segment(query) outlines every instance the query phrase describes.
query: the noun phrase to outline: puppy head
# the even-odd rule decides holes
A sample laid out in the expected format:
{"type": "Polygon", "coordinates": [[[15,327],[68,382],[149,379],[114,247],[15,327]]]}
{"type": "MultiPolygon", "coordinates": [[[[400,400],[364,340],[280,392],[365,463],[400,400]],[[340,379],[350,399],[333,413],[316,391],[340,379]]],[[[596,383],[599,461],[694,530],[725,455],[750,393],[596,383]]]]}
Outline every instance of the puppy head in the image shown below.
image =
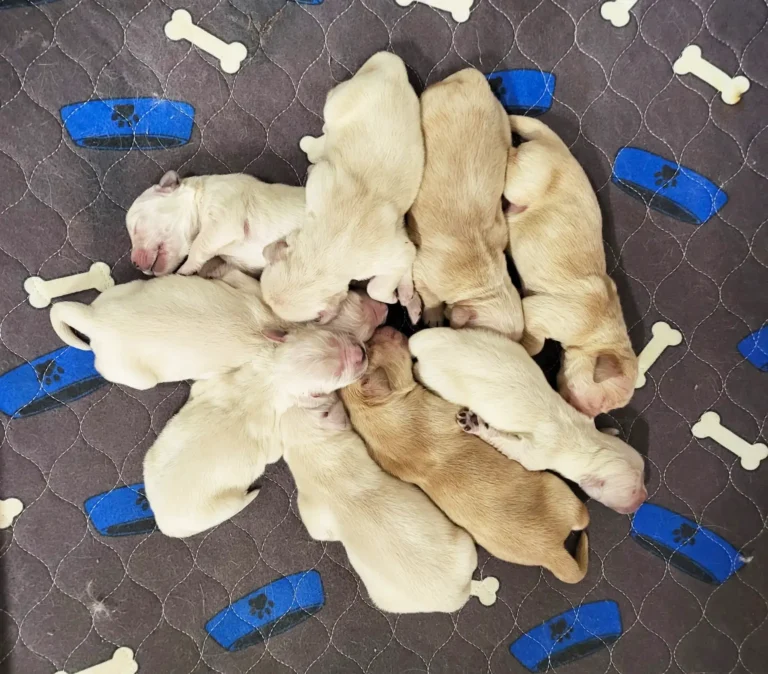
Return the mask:
{"type": "Polygon", "coordinates": [[[449,312],[450,326],[455,329],[460,329],[465,327],[484,328],[500,333],[518,342],[521,338],[523,333],[523,315],[520,297],[507,275],[503,285],[496,289],[489,295],[471,300],[458,302],[450,307],[449,312]]]}
{"type": "Polygon", "coordinates": [[[385,321],[388,313],[388,305],[372,299],[362,290],[352,290],[340,306],[338,315],[328,323],[328,327],[336,331],[350,333],[362,342],[367,342],[372,336],[376,328],[385,321]]]}
{"type": "Polygon", "coordinates": [[[300,253],[296,252],[285,239],[274,242],[265,248],[263,254],[268,264],[261,275],[261,286],[264,299],[274,312],[284,320],[294,322],[305,322],[310,321],[325,324],[332,320],[339,312],[341,304],[347,296],[347,282],[338,280],[337,275],[318,269],[316,264],[307,264],[300,253]]]}
{"type": "Polygon", "coordinates": [[[630,514],[636,511],[648,497],[644,482],[644,461],[640,454],[620,439],[604,433],[598,433],[602,437],[598,440],[599,450],[591,464],[588,475],[579,482],[579,486],[591,497],[608,507],[622,514],[630,514]]]}
{"type": "Polygon", "coordinates": [[[176,172],[168,171],[161,179],[159,183],[147,189],[133,202],[126,215],[126,223],[132,247],[131,258],[132,263],[145,274],[159,276],[171,273],[178,267],[189,252],[191,244],[199,229],[193,189],[182,182],[176,172]]]}

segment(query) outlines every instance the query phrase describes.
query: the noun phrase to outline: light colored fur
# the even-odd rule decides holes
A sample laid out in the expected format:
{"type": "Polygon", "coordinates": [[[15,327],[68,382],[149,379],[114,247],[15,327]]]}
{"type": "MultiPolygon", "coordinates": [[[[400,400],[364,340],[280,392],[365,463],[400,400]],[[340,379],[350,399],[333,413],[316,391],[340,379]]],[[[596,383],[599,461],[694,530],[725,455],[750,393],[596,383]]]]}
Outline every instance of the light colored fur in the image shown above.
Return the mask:
{"type": "Polygon", "coordinates": [[[528,470],[539,471],[550,469],[577,483],[593,498],[622,513],[634,512],[648,496],[644,484],[644,461],[635,450],[619,439],[597,430],[592,420],[569,405],[550,387],[540,369],[521,345],[486,330],[453,331],[443,328],[420,331],[409,340],[410,351],[418,360],[415,370],[418,380],[445,399],[473,410],[492,427],[504,433],[506,442],[501,442],[497,433],[492,444],[509,457],[518,461],[528,470]]]}
{"type": "Polygon", "coordinates": [[[418,250],[413,269],[414,287],[424,301],[424,317],[431,326],[441,324],[444,304],[453,327],[477,326],[496,330],[516,340],[522,338],[523,314],[520,297],[509,277],[504,253],[509,241],[509,232],[502,209],[501,199],[511,137],[506,114],[492,92],[485,77],[476,69],[463,70],[428,88],[420,99],[426,154],[425,170],[420,190],[408,216],[408,231],[418,250]]]}
{"type": "Polygon", "coordinates": [[[380,610],[399,613],[455,611],[465,604],[470,594],[471,576],[478,562],[475,547],[470,536],[447,519],[422,491],[387,474],[372,460],[362,440],[351,428],[342,403],[334,393],[312,409],[293,407],[280,419],[280,434],[285,459],[297,484],[299,514],[313,539],[328,541],[341,541],[352,565],[364,583],[372,600],[380,610]]]}
{"type": "Polygon", "coordinates": [[[330,320],[346,294],[350,281],[370,279],[367,292],[374,299],[388,303],[394,303],[397,288],[400,301],[413,310],[414,299],[411,269],[416,250],[405,232],[404,215],[415,199],[423,173],[424,152],[417,97],[409,83],[403,61],[392,53],[381,52],[370,58],[352,78],[331,90],[325,103],[323,137],[302,139],[301,146],[314,166],[310,170],[306,187],[307,214],[305,227],[266,248],[265,255],[269,263],[262,276],[264,298],[278,315],[291,321],[330,320]]]}
{"type": "Polygon", "coordinates": [[[546,337],[559,341],[564,349],[564,360],[558,379],[560,393],[576,408],[592,417],[627,404],[633,394],[637,373],[637,361],[629,339],[615,283],[607,274],[602,237],[602,220],[599,205],[586,174],[560,138],[542,122],[527,117],[510,116],[511,128],[527,141],[510,150],[504,194],[511,204],[507,212],[511,253],[524,286],[525,347],[532,356],[540,351],[546,337]]]}
{"type": "Polygon", "coordinates": [[[391,328],[379,328],[369,343],[369,364],[365,377],[342,390],[341,394],[354,427],[365,441],[372,456],[382,468],[396,477],[419,486],[452,521],[466,530],[477,542],[499,559],[519,564],[544,566],[563,582],[575,583],[583,578],[587,569],[588,547],[586,534],[581,533],[575,560],[565,549],[564,542],[572,530],[583,530],[590,520],[587,509],[564,482],[548,472],[529,473],[520,464],[506,459],[491,447],[474,436],[460,431],[455,419],[459,408],[428,391],[414,380],[406,338],[391,328]]]}
{"type": "Polygon", "coordinates": [[[177,174],[172,171],[165,174],[159,184],[148,188],[134,201],[126,216],[126,224],[132,244],[132,262],[143,271],[159,276],[173,272],[188,257],[177,273],[194,274],[211,258],[218,255],[239,269],[253,273],[262,270],[266,263],[262,253],[265,247],[303,225],[305,210],[304,188],[265,183],[249,175],[238,174],[191,177],[180,180],[177,174]]]}

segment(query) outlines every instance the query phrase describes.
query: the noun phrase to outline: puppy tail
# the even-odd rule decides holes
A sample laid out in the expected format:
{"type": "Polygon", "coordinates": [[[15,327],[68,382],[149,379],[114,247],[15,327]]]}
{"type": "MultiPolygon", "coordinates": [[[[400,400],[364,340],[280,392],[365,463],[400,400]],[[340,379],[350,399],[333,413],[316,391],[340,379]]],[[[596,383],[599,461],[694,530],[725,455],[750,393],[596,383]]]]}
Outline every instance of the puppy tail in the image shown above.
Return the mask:
{"type": "Polygon", "coordinates": [[[50,311],[50,319],[53,329],[62,341],[71,346],[81,350],[91,350],[90,346],[76,334],[74,330],[88,337],[92,324],[92,310],[90,306],[75,302],[61,302],[54,305],[50,311]]]}
{"type": "Polygon", "coordinates": [[[564,547],[559,548],[549,568],[555,577],[563,582],[571,584],[580,582],[586,575],[588,568],[588,562],[589,550],[587,533],[582,531],[577,546],[575,558],[574,559],[564,547]]]}

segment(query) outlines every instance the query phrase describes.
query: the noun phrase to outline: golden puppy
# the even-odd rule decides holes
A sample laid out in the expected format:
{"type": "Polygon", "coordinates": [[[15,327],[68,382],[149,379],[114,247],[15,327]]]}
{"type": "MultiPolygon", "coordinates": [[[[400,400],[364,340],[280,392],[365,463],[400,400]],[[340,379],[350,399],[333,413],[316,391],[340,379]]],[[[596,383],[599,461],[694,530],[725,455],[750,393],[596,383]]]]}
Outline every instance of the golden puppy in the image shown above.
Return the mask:
{"type": "Polygon", "coordinates": [[[417,256],[413,270],[415,289],[424,301],[424,321],[433,326],[442,323],[444,303],[452,327],[477,326],[495,330],[517,341],[523,334],[523,315],[520,297],[509,278],[504,252],[509,242],[509,233],[502,209],[501,199],[511,137],[506,113],[492,93],[485,76],[469,67],[428,88],[421,97],[421,110],[426,152],[425,171],[420,190],[408,216],[409,235],[417,246],[417,256]]]}
{"type": "Polygon", "coordinates": [[[597,199],[585,173],[562,140],[542,122],[527,117],[510,116],[511,128],[527,142],[510,150],[504,195],[510,203],[507,212],[511,253],[523,283],[525,328],[523,343],[530,355],[540,352],[546,337],[559,341],[564,349],[563,362],[558,381],[560,393],[577,409],[592,417],[627,404],[632,396],[637,375],[637,360],[631,346],[615,284],[607,274],[602,237],[602,219],[597,199]]]}
{"type": "Polygon", "coordinates": [[[456,423],[458,407],[429,392],[414,381],[406,338],[391,327],[376,330],[369,346],[369,365],[363,378],[341,390],[354,427],[366,442],[372,456],[383,469],[401,479],[419,486],[451,520],[469,532],[477,542],[498,558],[523,565],[544,566],[563,582],[576,583],[583,578],[587,570],[588,546],[586,533],[581,533],[575,560],[565,549],[564,542],[572,530],[583,530],[589,522],[588,510],[561,479],[549,473],[530,473],[517,463],[510,461],[477,437],[463,433],[456,423]]]}

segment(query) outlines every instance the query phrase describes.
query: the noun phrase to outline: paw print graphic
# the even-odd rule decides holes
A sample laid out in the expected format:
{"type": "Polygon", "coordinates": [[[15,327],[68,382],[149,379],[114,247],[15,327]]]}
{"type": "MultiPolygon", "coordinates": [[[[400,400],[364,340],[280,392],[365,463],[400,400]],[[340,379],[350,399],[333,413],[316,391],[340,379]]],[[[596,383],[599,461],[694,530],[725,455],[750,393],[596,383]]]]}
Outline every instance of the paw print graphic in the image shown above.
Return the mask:
{"type": "Polygon", "coordinates": [[[570,639],[573,627],[569,625],[565,618],[562,618],[550,624],[550,636],[553,641],[560,641],[566,639],[570,639]]]}
{"type": "Polygon", "coordinates": [[[59,382],[64,371],[62,367],[57,365],[55,360],[46,360],[34,366],[35,371],[39,382],[49,386],[54,382],[59,382]]]}
{"type": "Polygon", "coordinates": [[[140,117],[135,112],[134,104],[118,104],[113,107],[113,112],[111,117],[112,121],[116,121],[119,128],[127,126],[131,128],[140,121],[140,117]]]}
{"type": "Polygon", "coordinates": [[[136,505],[140,506],[142,511],[147,511],[149,508],[149,503],[145,492],[145,488],[142,487],[137,490],[137,497],[135,503],[136,505]]]}
{"type": "Polygon", "coordinates": [[[697,529],[690,525],[685,523],[673,531],[673,539],[676,543],[680,543],[684,546],[690,545],[691,546],[695,545],[697,529]]]}
{"type": "Polygon", "coordinates": [[[506,90],[503,85],[503,81],[501,77],[493,77],[489,79],[489,84],[494,94],[497,98],[502,98],[506,94],[506,90]]]}
{"type": "Polygon", "coordinates": [[[249,600],[250,612],[251,615],[256,615],[261,620],[265,615],[269,616],[272,612],[272,608],[274,607],[274,602],[268,599],[265,594],[260,594],[249,600]]]}
{"type": "Polygon", "coordinates": [[[676,178],[678,171],[676,168],[665,164],[660,171],[656,172],[654,176],[656,179],[655,184],[665,189],[669,187],[677,187],[677,182],[676,178]]]}

